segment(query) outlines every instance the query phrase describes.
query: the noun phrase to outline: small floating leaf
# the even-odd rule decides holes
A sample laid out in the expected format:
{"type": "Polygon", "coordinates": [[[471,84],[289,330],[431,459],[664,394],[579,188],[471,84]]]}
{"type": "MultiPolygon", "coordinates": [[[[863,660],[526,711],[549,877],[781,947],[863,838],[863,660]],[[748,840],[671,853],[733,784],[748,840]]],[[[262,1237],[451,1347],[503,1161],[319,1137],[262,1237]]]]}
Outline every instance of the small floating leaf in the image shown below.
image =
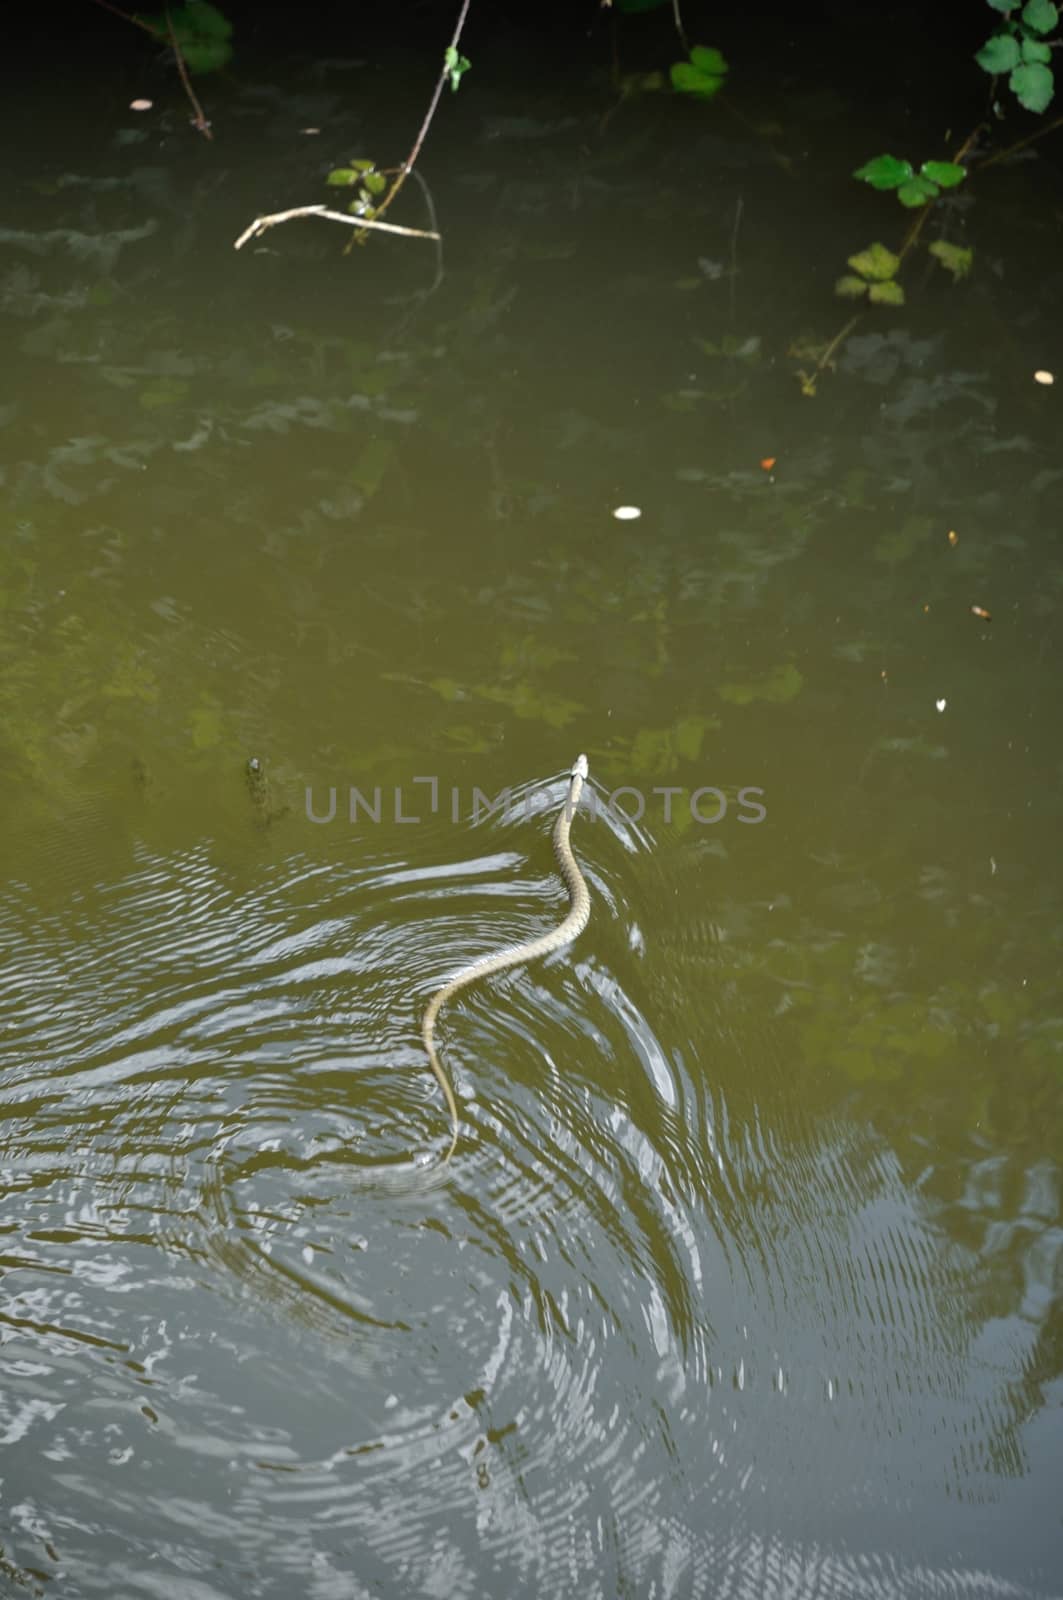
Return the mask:
{"type": "Polygon", "coordinates": [[[868,292],[870,303],[899,306],[905,304],[905,295],[903,287],[895,281],[870,284],[868,292]]]}
{"type": "Polygon", "coordinates": [[[332,169],[327,175],[326,183],[331,186],[350,186],[359,181],[359,172],[352,167],[332,169]]]}

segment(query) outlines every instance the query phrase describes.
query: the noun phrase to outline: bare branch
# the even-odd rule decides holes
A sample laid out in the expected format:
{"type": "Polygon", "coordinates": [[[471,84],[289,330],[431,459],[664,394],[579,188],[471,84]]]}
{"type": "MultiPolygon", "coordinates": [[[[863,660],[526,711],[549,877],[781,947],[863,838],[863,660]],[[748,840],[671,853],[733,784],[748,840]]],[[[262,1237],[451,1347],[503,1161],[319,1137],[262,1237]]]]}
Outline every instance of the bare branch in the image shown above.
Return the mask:
{"type": "Polygon", "coordinates": [[[685,30],[681,14],[679,0],[673,0],[673,9],[674,21],[677,33],[682,46],[689,56],[690,53],[690,46],[685,30]]]}
{"type": "MultiPolygon", "coordinates": [[[[427,111],[411,151],[399,172],[397,179],[375,214],[380,216],[392,203],[412,169],[418,157],[437,107],[444,86],[450,74],[445,54],[444,64],[427,111]]],[[[464,0],[447,54],[456,51],[464,27],[471,0],[464,0]]]]}
{"type": "Polygon", "coordinates": [[[162,33],[139,17],[130,14],[111,4],[109,0],[94,0],[95,3],[132,24],[139,27],[161,42],[166,43],[166,35],[162,33]]]}
{"type": "Polygon", "coordinates": [[[175,56],[183,87],[195,113],[192,124],[210,141],[213,137],[209,121],[205,117],[202,107],[192,88],[188,75],[185,61],[177,40],[168,4],[164,9],[169,42],[175,56]]]}
{"type": "Polygon", "coordinates": [[[239,249],[247,242],[277,224],[296,218],[307,216],[323,217],[359,229],[372,229],[388,232],[392,234],[438,241],[441,237],[439,233],[390,224],[334,211],[323,205],[307,205],[277,213],[269,214],[256,218],[234,243],[234,249],[239,249]]]}

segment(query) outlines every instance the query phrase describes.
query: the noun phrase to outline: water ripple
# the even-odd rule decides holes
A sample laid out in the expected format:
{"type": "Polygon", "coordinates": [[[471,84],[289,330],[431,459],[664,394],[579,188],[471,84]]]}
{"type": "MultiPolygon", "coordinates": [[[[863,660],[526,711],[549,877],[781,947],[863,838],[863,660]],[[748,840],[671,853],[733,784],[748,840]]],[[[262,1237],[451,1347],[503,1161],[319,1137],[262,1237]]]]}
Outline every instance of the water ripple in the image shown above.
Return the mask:
{"type": "MultiPolygon", "coordinates": [[[[4,1102],[1,1338],[29,1354],[0,1410],[0,1435],[49,1466],[73,1527],[120,1526],[126,1558],[108,1581],[149,1593],[153,1554],[177,1570],[202,1545],[248,1570],[267,1566],[303,1592],[348,1594],[352,1558],[369,1592],[612,1596],[994,1593],[974,1566],[905,1567],[864,1537],[859,1560],[800,1541],[828,1484],[854,1529],[882,1500],[909,1496],[920,1451],[956,1499],[977,1494],[1007,1441],[1018,1398],[998,1383],[971,1405],[962,1315],[967,1264],[928,1227],[893,1154],[860,1123],[813,1121],[796,1093],[769,1119],[746,1094],[712,996],[663,1031],[672,974],[651,978],[630,938],[622,869],[596,859],[594,877],[609,882],[617,924],[601,914],[576,948],[468,991],[444,1014],[439,1037],[463,1107],[457,1159],[436,1185],[380,1180],[445,1137],[445,1114],[419,1044],[418,1017],[429,992],[468,958],[549,926],[564,901],[554,875],[496,848],[438,873],[372,856],[324,872],[302,858],[273,861],[252,890],[229,879],[202,849],[169,859],[144,854],[127,880],[39,918],[18,889],[0,903],[0,938],[11,952],[0,1053],[4,1102]],[[121,1477],[132,1461],[161,1473],[166,1493],[121,1477]],[[884,1426],[901,1441],[901,1454],[875,1455],[884,1426]]],[[[1029,1226],[1056,1206],[1051,1182],[1039,1183],[1029,1226]]],[[[187,1593],[213,1592],[205,1575],[187,1593]]]]}

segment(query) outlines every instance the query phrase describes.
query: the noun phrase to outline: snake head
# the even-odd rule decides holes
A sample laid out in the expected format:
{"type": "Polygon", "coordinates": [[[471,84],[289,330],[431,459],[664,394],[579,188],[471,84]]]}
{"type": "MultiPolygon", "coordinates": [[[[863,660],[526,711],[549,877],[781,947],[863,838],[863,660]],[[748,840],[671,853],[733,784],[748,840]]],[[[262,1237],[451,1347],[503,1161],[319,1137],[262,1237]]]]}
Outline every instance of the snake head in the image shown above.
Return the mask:
{"type": "Polygon", "coordinates": [[[580,778],[586,780],[589,774],[589,770],[587,758],[585,754],[580,754],[574,764],[571,770],[571,776],[580,778]]]}

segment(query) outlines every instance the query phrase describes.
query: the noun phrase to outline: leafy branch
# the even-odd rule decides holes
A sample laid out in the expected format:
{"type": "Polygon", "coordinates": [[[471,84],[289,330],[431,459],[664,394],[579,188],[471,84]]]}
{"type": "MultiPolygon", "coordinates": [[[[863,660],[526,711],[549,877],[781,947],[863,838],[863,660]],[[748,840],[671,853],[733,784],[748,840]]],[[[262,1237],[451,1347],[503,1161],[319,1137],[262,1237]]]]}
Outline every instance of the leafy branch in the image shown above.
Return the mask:
{"type": "Polygon", "coordinates": [[[207,0],[189,0],[175,11],[166,5],[160,17],[145,17],[124,11],[109,0],[93,0],[98,5],[144,31],[161,44],[172,50],[184,91],[193,109],[192,125],[208,139],[212,139],[211,126],[191,84],[189,71],[203,74],[220,70],[231,59],[232,51],[230,41],[233,29],[225,15],[207,0]]]}
{"type": "Polygon", "coordinates": [[[471,63],[457,50],[472,0],[463,0],[452,38],[444,53],[443,64],[427,109],[409,155],[396,171],[396,175],[379,206],[374,206],[374,198],[386,188],[386,173],[363,157],[331,170],[326,181],[333,187],[357,186],[360,192],[351,202],[346,214],[317,203],[257,217],[233,244],[236,249],[276,224],[301,217],[314,216],[356,227],[360,231],[352,238],[351,244],[364,238],[363,230],[375,229],[401,235],[439,241],[439,232],[400,227],[380,220],[412,173],[436,111],[444,88],[448,82],[455,92],[471,63]]]}
{"type": "Polygon", "coordinates": [[[993,78],[1008,74],[1008,87],[1024,108],[1042,114],[1054,96],[1054,76],[1050,64],[1053,45],[1061,41],[1048,42],[1045,36],[1054,30],[1059,20],[1059,8],[1050,0],[1027,0],[1020,10],[1013,0],[988,0],[989,5],[1004,16],[1003,27],[990,37],[973,59],[993,78]]]}

